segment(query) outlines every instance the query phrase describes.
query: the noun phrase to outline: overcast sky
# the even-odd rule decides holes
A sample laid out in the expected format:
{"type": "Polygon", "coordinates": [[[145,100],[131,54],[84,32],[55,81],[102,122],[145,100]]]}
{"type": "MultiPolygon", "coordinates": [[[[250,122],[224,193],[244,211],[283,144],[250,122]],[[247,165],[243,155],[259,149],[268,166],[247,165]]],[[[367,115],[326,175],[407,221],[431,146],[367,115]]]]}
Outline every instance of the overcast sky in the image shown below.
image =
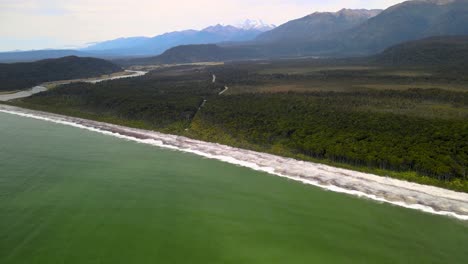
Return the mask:
{"type": "Polygon", "coordinates": [[[364,8],[368,9],[385,8],[403,1],[401,0],[255,0],[0,0],[0,51],[11,50],[23,50],[49,48],[71,48],[84,45],[88,43],[130,36],[152,36],[171,31],[190,29],[199,29],[216,24],[238,24],[247,19],[260,19],[268,23],[279,25],[289,20],[301,17],[317,11],[336,11],[342,8],[364,8]]]}

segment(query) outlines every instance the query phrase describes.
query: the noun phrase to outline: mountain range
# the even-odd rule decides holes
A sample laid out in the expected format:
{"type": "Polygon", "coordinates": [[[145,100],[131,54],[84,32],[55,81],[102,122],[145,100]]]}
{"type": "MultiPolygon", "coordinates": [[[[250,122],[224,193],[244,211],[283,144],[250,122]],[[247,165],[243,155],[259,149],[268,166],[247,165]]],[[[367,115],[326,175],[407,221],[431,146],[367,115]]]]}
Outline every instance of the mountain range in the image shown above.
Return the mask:
{"type": "Polygon", "coordinates": [[[299,19],[290,21],[278,27],[259,35],[255,40],[259,42],[308,42],[325,38],[352,28],[379,14],[383,10],[369,10],[363,9],[357,10],[347,9],[343,9],[337,12],[316,12],[299,19]]]}
{"type": "MultiPolygon", "coordinates": [[[[396,44],[419,39],[436,36],[468,35],[468,0],[412,0],[395,5],[385,10],[354,10],[344,9],[334,13],[314,13],[310,15],[284,24],[272,30],[259,35],[254,41],[239,43],[226,43],[211,46],[213,52],[208,52],[205,45],[203,49],[192,45],[192,51],[188,45],[182,49],[174,48],[159,56],[144,60],[145,64],[170,62],[174,64],[177,51],[191,56],[179,59],[184,62],[189,61],[194,62],[199,61],[279,58],[302,57],[337,57],[366,56],[378,53],[396,44]]],[[[128,64],[139,64],[141,60],[136,59],[124,62],[128,64]]]]}
{"type": "Polygon", "coordinates": [[[109,59],[127,57],[134,57],[153,56],[158,55],[169,49],[180,45],[197,44],[206,44],[235,42],[252,41],[260,34],[275,28],[275,25],[265,23],[261,20],[254,20],[248,19],[236,26],[219,24],[205,28],[201,30],[185,30],[166,33],[152,37],[127,37],[95,43],[78,50],[57,50],[51,49],[27,51],[0,52],[0,62],[10,63],[15,62],[23,62],[34,61],[51,58],[59,58],[67,56],[94,57],[109,59]]]}
{"type": "MultiPolygon", "coordinates": [[[[463,35],[468,34],[468,0],[414,0],[401,3],[382,11],[376,10],[350,10],[344,9],[336,13],[315,13],[301,19],[289,22],[261,35],[257,39],[257,45],[279,46],[280,54],[284,54],[286,48],[288,56],[357,56],[378,53],[389,47],[399,43],[433,36],[450,35],[463,35]],[[264,40],[269,40],[265,44],[264,40]]],[[[274,49],[270,56],[274,56],[274,49]]]]}
{"type": "Polygon", "coordinates": [[[388,47],[406,41],[421,39],[432,36],[453,35],[464,35],[468,34],[468,0],[414,0],[401,3],[391,7],[374,17],[366,21],[360,25],[336,37],[336,41],[344,43],[349,54],[367,54],[379,52],[388,47]]]}
{"type": "MultiPolygon", "coordinates": [[[[260,22],[248,20],[244,24],[236,26],[215,25],[201,30],[188,30],[168,33],[150,38],[142,37],[124,38],[98,43],[76,52],[78,56],[93,56],[103,58],[122,58],[130,56],[140,56],[146,58],[139,58],[120,60],[123,64],[140,64],[209,61],[302,57],[337,57],[366,56],[378,53],[395,44],[436,36],[468,35],[468,0],[411,0],[392,6],[385,10],[343,9],[337,12],[316,12],[276,27],[260,22]]],[[[11,59],[15,54],[0,53],[0,61],[4,61],[5,56],[11,59]]],[[[22,58],[35,54],[16,54],[22,58]]]]}
{"type": "Polygon", "coordinates": [[[205,28],[201,30],[188,30],[172,32],[167,33],[153,37],[139,37],[121,38],[97,43],[81,50],[90,53],[111,55],[130,56],[157,55],[175,46],[191,44],[205,44],[229,42],[238,42],[254,40],[257,36],[266,31],[273,29],[274,25],[267,24],[262,21],[250,20],[246,20],[244,23],[237,26],[219,24],[205,28]]]}

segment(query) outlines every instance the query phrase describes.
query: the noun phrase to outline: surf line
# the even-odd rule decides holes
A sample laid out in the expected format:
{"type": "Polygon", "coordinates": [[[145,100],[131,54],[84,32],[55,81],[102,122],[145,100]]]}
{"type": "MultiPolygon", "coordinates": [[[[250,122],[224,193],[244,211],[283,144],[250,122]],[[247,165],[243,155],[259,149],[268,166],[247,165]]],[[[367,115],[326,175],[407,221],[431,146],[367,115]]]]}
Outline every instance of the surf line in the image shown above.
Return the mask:
{"type": "MultiPolygon", "coordinates": [[[[180,147],[169,142],[180,139],[184,140],[184,137],[162,134],[158,132],[148,131],[119,126],[95,121],[35,111],[14,107],[4,107],[0,106],[0,112],[65,125],[90,131],[130,141],[193,154],[211,159],[213,159],[267,173],[321,188],[325,190],[356,196],[415,210],[437,215],[442,215],[452,217],[461,220],[468,220],[468,215],[446,210],[437,210],[433,207],[427,205],[416,203],[409,203],[402,201],[391,200],[373,194],[329,184],[324,184],[317,180],[289,175],[287,172],[279,171],[272,167],[260,165],[252,161],[241,160],[232,156],[215,153],[204,151],[204,147],[195,143],[204,144],[209,148],[245,151],[245,150],[238,149],[218,144],[199,141],[186,138],[189,146],[180,147]],[[139,137],[132,135],[134,133],[140,135],[147,135],[154,138],[139,137]],[[162,138],[164,136],[168,138],[162,138]]],[[[277,156],[278,159],[293,160],[277,156]]],[[[246,151],[254,155],[257,153],[252,151],[246,151]]],[[[451,191],[442,189],[442,191],[452,192],[451,191]]],[[[270,155],[271,154],[259,153],[260,154],[270,155]]]]}

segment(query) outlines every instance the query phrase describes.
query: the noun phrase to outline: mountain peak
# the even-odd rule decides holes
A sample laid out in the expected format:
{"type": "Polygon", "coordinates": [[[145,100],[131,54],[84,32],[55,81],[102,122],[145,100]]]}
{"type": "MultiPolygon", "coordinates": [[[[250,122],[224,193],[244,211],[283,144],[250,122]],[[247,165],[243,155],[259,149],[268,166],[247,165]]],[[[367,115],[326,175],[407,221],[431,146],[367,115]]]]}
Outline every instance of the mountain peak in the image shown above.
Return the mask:
{"type": "Polygon", "coordinates": [[[246,30],[251,30],[268,31],[275,28],[276,26],[272,24],[265,23],[264,21],[260,19],[256,20],[250,19],[246,19],[244,22],[237,25],[235,26],[237,27],[246,30]]]}

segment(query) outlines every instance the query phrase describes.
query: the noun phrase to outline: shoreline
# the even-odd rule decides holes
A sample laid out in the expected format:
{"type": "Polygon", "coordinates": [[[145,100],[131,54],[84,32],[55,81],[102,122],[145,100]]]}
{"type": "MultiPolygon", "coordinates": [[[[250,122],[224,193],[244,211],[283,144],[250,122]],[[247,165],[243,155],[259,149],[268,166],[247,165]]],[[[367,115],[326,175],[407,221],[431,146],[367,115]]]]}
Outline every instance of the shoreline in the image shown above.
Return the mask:
{"type": "Polygon", "coordinates": [[[431,186],[408,182],[401,180],[338,168],[326,165],[283,157],[270,154],[236,148],[224,145],[196,140],[180,136],[165,134],[158,132],[121,126],[95,121],[4,105],[0,105],[0,112],[71,126],[127,140],[159,147],[193,154],[249,168],[321,188],[325,190],[342,193],[417,210],[432,214],[448,216],[462,220],[468,220],[468,194],[431,186]]]}

